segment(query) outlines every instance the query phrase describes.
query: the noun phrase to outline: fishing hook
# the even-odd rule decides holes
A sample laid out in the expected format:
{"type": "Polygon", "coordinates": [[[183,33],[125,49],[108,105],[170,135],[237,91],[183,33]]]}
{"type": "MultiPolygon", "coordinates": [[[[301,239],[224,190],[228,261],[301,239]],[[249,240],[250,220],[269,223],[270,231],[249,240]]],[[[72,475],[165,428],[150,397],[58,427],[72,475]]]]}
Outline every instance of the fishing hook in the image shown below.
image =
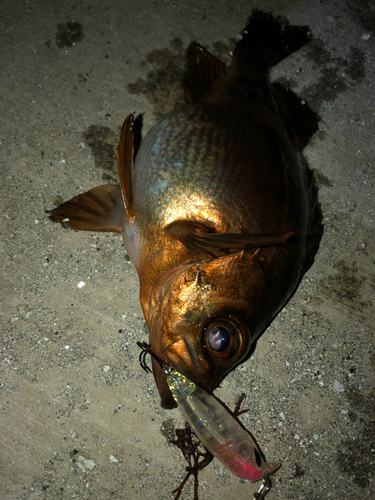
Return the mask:
{"type": "Polygon", "coordinates": [[[151,344],[147,344],[146,342],[137,342],[137,346],[141,348],[141,352],[139,356],[139,362],[141,366],[146,372],[147,373],[152,373],[152,371],[149,367],[146,362],[146,358],[147,354],[150,354],[159,364],[163,370],[170,368],[170,365],[162,360],[152,351],[151,344]]]}
{"type": "Polygon", "coordinates": [[[147,354],[151,354],[151,345],[146,343],[147,342],[140,343],[142,342],[137,342],[138,347],[140,347],[141,351],[139,355],[139,360],[140,366],[144,369],[146,373],[152,373],[151,369],[148,366],[146,362],[146,358],[147,354]]]}
{"type": "Polygon", "coordinates": [[[263,500],[267,494],[270,490],[272,486],[271,480],[270,480],[268,476],[267,476],[263,478],[263,481],[258,491],[254,495],[254,499],[252,500],[263,500]]]}

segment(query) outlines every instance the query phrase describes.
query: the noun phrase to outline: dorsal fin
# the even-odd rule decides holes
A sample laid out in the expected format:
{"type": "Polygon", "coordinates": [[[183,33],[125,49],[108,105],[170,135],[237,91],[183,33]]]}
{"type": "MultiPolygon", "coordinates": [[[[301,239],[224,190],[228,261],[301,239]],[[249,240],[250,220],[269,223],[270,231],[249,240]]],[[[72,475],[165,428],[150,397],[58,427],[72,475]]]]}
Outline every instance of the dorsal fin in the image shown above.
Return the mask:
{"type": "Polygon", "coordinates": [[[133,164],[134,160],[134,112],[133,114],[128,115],[123,124],[120,136],[119,146],[116,149],[121,192],[124,206],[126,214],[130,217],[134,215],[133,210],[132,187],[133,164]]]}
{"type": "Polygon", "coordinates": [[[270,246],[284,244],[294,234],[290,232],[280,235],[255,234],[237,233],[216,233],[206,226],[198,222],[177,220],[166,227],[166,232],[178,240],[187,248],[193,252],[202,255],[208,255],[215,258],[246,248],[260,248],[266,246],[270,246]]]}
{"type": "Polygon", "coordinates": [[[211,90],[214,84],[225,76],[225,66],[222,62],[207,51],[200,45],[193,41],[189,46],[186,52],[185,70],[183,80],[185,96],[188,101],[200,101],[207,92],[211,90]]]}
{"type": "Polygon", "coordinates": [[[62,204],[51,211],[46,211],[52,221],[59,222],[68,227],[78,230],[109,232],[121,232],[123,223],[124,211],[120,190],[118,186],[108,184],[97,187],[85,193],[81,194],[62,204]]]}

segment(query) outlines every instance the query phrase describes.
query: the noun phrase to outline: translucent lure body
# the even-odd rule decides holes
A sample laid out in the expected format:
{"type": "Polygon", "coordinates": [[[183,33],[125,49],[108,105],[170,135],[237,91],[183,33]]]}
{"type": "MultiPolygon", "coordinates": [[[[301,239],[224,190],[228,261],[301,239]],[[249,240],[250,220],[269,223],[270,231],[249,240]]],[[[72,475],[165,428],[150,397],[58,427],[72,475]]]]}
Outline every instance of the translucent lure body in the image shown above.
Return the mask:
{"type": "Polygon", "coordinates": [[[180,373],[173,370],[166,375],[169,387],[184,417],[204,446],[232,472],[241,478],[254,482],[265,478],[280,467],[280,463],[266,463],[263,459],[257,445],[248,432],[244,430],[230,412],[225,409],[217,400],[180,373]]]}

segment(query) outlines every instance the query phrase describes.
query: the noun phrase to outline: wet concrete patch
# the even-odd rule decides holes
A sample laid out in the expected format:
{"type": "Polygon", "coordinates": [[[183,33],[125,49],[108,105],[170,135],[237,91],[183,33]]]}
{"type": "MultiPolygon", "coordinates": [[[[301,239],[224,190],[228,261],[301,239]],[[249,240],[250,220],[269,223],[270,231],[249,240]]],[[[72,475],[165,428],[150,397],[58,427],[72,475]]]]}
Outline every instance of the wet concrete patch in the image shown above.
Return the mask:
{"type": "Polygon", "coordinates": [[[319,170],[317,169],[313,169],[315,179],[318,186],[323,186],[332,187],[332,183],[329,178],[325,175],[319,170]]]}
{"type": "Polygon", "coordinates": [[[360,84],[365,77],[365,55],[363,51],[357,47],[349,47],[349,52],[346,58],[337,57],[325,47],[324,42],[320,39],[314,39],[307,47],[307,55],[312,62],[316,65],[316,69],[320,71],[320,75],[317,81],[305,88],[303,94],[313,108],[318,109],[322,105],[323,101],[334,101],[341,93],[345,92],[355,84],[360,84]]]}
{"type": "Polygon", "coordinates": [[[354,436],[349,436],[343,440],[337,451],[337,461],[343,472],[350,476],[354,483],[362,488],[368,488],[370,483],[370,478],[374,477],[375,471],[374,451],[375,449],[375,390],[365,393],[354,389],[347,392],[347,397],[350,403],[349,419],[356,428],[362,429],[359,433],[354,436]]]}
{"type": "Polygon", "coordinates": [[[62,24],[57,25],[56,42],[57,46],[61,48],[66,47],[72,47],[75,43],[83,40],[84,36],[83,26],[81,23],[74,21],[69,21],[69,22],[62,24]]]}
{"type": "Polygon", "coordinates": [[[170,48],[154,50],[149,53],[142,65],[153,65],[153,69],[149,71],[145,79],[139,79],[135,82],[128,84],[127,88],[130,93],[136,95],[144,95],[147,99],[154,107],[154,112],[155,118],[159,118],[166,113],[172,110],[176,105],[181,104],[184,100],[181,82],[184,62],[184,47],[182,41],[178,38],[170,41],[170,48]]]}
{"type": "Polygon", "coordinates": [[[334,304],[341,313],[354,316],[360,321],[365,321],[368,308],[371,307],[371,301],[363,299],[362,292],[366,285],[367,277],[361,274],[355,262],[349,263],[342,260],[334,264],[335,273],[324,279],[317,289],[313,301],[322,304],[328,301],[334,304]]]}
{"type": "Polygon", "coordinates": [[[364,52],[360,49],[356,47],[350,47],[350,57],[347,63],[346,68],[346,72],[352,80],[358,83],[358,84],[362,82],[366,75],[365,68],[365,56],[364,52]]]}
{"type": "Polygon", "coordinates": [[[336,274],[330,277],[325,280],[325,286],[329,294],[332,294],[339,301],[345,303],[354,301],[359,299],[360,295],[361,286],[364,280],[364,277],[358,278],[357,275],[358,270],[355,263],[350,265],[343,261],[341,261],[334,266],[337,270],[336,274]]]}
{"type": "Polygon", "coordinates": [[[115,149],[118,143],[118,134],[116,134],[108,127],[95,125],[91,125],[83,134],[86,144],[90,147],[95,163],[96,167],[103,170],[103,181],[110,182],[118,183],[117,165],[115,149]]]}
{"type": "Polygon", "coordinates": [[[374,4],[373,0],[347,0],[346,4],[348,8],[353,14],[358,23],[362,24],[363,28],[375,34],[375,11],[374,4]]]}
{"type": "Polygon", "coordinates": [[[170,442],[175,439],[176,433],[175,435],[176,424],[175,420],[171,418],[168,418],[162,423],[161,430],[162,435],[166,438],[167,442],[170,442]]]}

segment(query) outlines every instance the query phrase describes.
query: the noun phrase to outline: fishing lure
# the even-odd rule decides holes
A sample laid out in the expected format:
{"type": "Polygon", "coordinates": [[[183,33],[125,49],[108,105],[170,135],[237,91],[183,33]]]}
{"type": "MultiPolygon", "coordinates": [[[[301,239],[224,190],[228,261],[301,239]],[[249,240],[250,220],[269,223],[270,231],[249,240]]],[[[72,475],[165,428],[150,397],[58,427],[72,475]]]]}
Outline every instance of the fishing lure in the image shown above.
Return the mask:
{"type": "Polygon", "coordinates": [[[263,480],[261,487],[255,495],[255,500],[262,500],[271,488],[271,483],[268,476],[276,471],[282,465],[278,462],[268,463],[264,460],[258,446],[252,437],[239,423],[236,419],[214,396],[209,394],[186,377],[158,359],[147,344],[137,343],[143,350],[140,356],[141,366],[148,372],[144,359],[145,354],[149,353],[154,359],[160,363],[169,387],[176,402],[185,419],[201,442],[223,465],[240,478],[255,482],[263,480]]]}
{"type": "Polygon", "coordinates": [[[202,443],[222,464],[239,477],[254,482],[261,480],[273,473],[280,467],[281,463],[266,463],[263,458],[257,445],[252,437],[224,407],[220,404],[218,400],[178,372],[169,368],[165,368],[165,374],[170,389],[184,417],[202,443]]]}

